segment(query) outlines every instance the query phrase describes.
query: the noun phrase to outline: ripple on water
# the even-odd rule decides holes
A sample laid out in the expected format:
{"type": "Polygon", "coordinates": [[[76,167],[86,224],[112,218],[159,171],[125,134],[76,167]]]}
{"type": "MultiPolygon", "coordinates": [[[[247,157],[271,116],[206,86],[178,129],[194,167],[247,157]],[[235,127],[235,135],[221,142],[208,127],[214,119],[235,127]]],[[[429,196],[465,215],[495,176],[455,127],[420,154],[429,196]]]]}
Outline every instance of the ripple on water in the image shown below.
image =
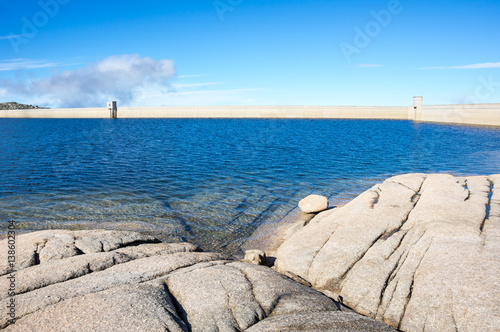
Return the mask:
{"type": "Polygon", "coordinates": [[[342,204],[389,176],[410,172],[447,172],[455,174],[486,174],[499,173],[500,129],[410,123],[406,121],[330,120],[181,119],[120,119],[115,121],[92,119],[0,119],[0,222],[15,219],[24,231],[53,228],[84,229],[100,228],[145,231],[164,240],[189,240],[208,250],[235,252],[259,225],[277,223],[292,210],[300,199],[312,192],[329,196],[332,205],[342,204]]]}

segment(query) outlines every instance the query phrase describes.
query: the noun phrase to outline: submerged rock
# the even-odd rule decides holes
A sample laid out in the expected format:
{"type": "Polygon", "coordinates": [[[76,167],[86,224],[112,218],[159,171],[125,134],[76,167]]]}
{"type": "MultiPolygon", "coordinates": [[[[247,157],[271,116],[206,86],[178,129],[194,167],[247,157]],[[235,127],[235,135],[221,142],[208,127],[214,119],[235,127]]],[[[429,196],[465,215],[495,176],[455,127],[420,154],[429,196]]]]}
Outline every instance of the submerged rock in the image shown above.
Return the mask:
{"type": "Polygon", "coordinates": [[[310,195],[299,201],[298,205],[302,212],[307,213],[315,213],[323,211],[327,209],[328,207],[328,198],[320,195],[310,195]]]}
{"type": "Polygon", "coordinates": [[[496,331],[500,325],[500,175],[467,177],[462,178],[444,174],[438,175],[410,174],[390,178],[365,192],[342,208],[322,212],[284,242],[278,250],[275,266],[280,273],[295,275],[307,281],[316,289],[363,314],[405,331],[496,331]]]}
{"type": "MultiPolygon", "coordinates": [[[[186,243],[159,243],[153,238],[133,232],[119,231],[61,231],[57,230],[31,233],[18,236],[17,241],[19,263],[15,275],[15,308],[16,320],[14,324],[4,309],[1,314],[0,327],[8,331],[234,331],[271,331],[312,329],[318,331],[394,331],[384,324],[352,312],[321,293],[298,283],[266,267],[234,261],[226,255],[200,252],[196,246],[186,243]]],[[[2,272],[1,287],[5,291],[10,287],[6,274],[8,270],[4,265],[2,272]]],[[[10,300],[7,291],[0,292],[0,300],[6,304],[10,300]]],[[[0,247],[7,248],[7,242],[3,240],[0,247]]]]}

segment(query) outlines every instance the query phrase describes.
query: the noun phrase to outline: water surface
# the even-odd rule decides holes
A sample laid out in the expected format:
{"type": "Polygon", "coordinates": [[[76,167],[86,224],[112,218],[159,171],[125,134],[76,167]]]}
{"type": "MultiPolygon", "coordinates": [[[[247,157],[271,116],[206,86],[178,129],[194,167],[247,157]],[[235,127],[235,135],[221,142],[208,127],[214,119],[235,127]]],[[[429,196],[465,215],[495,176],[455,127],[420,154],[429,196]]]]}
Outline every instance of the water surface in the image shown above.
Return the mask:
{"type": "Polygon", "coordinates": [[[14,219],[23,230],[58,228],[80,229],[89,228],[128,229],[148,232],[164,240],[186,240],[201,245],[203,249],[233,252],[262,223],[277,222],[293,209],[301,198],[312,193],[327,195],[333,204],[343,203],[387,177],[408,172],[445,172],[458,175],[487,174],[500,173],[500,130],[493,128],[414,123],[408,121],[370,120],[170,119],[0,119],[0,223],[14,219]]]}

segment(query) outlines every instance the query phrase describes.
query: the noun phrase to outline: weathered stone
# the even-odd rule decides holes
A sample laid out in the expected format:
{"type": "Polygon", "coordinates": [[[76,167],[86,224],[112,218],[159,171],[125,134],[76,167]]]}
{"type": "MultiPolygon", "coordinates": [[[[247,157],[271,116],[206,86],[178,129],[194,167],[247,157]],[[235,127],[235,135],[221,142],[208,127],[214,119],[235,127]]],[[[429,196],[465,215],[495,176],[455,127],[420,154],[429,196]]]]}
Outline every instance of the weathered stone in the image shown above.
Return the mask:
{"type": "MultiPolygon", "coordinates": [[[[123,246],[134,244],[160,242],[154,238],[137,232],[119,231],[94,230],[78,231],[53,230],[49,230],[25,234],[17,237],[16,242],[16,269],[21,270],[30,266],[51,261],[70,257],[85,253],[93,253],[113,250],[123,246]]],[[[9,269],[7,257],[7,251],[0,250],[0,275],[6,274],[9,269]]]]}
{"type": "Polygon", "coordinates": [[[248,332],[266,332],[289,331],[319,331],[342,332],[351,332],[370,331],[385,332],[394,331],[394,329],[383,325],[375,326],[369,318],[362,316],[353,312],[339,311],[335,312],[327,311],[328,312],[296,313],[288,315],[282,315],[270,317],[258,323],[246,330],[248,332]]]}
{"type": "Polygon", "coordinates": [[[404,331],[453,331],[457,330],[480,331],[493,331],[500,326],[500,244],[500,175],[458,178],[450,175],[433,175],[414,174],[393,177],[365,192],[344,207],[319,214],[291,237],[279,248],[275,264],[277,271],[293,274],[310,282],[313,287],[367,316],[375,318],[404,331]]]}
{"type": "Polygon", "coordinates": [[[309,213],[315,213],[323,211],[327,209],[328,207],[328,198],[323,196],[317,195],[310,195],[299,201],[298,205],[302,212],[309,213]]]}
{"type": "Polygon", "coordinates": [[[243,260],[245,262],[246,262],[258,265],[266,265],[267,261],[266,253],[262,250],[246,250],[245,252],[245,256],[243,260]]]}
{"type": "Polygon", "coordinates": [[[4,331],[72,331],[76,332],[99,331],[188,331],[185,325],[177,315],[175,307],[163,290],[152,286],[140,285],[125,285],[95,293],[90,293],[83,296],[71,298],[41,309],[35,313],[22,318],[15,324],[8,326],[4,331]]]}
{"type": "MultiPolygon", "coordinates": [[[[234,261],[225,255],[199,252],[197,247],[186,243],[139,243],[156,240],[127,232],[99,232],[85,233],[62,231],[52,231],[20,235],[17,241],[26,245],[22,270],[16,271],[16,323],[12,324],[6,310],[2,311],[0,325],[6,331],[214,331],[222,330],[238,331],[263,323],[262,328],[254,326],[253,330],[272,330],[273,326],[286,326],[290,329],[297,329],[303,326],[314,326],[317,330],[330,331],[329,321],[348,330],[379,331],[391,330],[385,324],[354,314],[321,293],[299,284],[267,267],[234,261]],[[44,259],[29,259],[38,253],[42,253],[46,247],[44,259]],[[322,324],[311,325],[308,320],[313,316],[322,324]],[[57,255],[58,248],[63,248],[63,254],[57,255]],[[65,250],[74,247],[79,250],[65,250]]],[[[8,302],[8,279],[3,277],[0,282],[1,289],[0,300],[8,302]]],[[[0,246],[5,247],[5,240],[0,242],[0,246]]]]}
{"type": "MultiPolygon", "coordinates": [[[[266,267],[242,263],[221,262],[202,268],[187,268],[170,274],[166,279],[166,284],[170,293],[174,296],[180,309],[180,316],[187,324],[190,331],[241,331],[249,329],[250,331],[273,330],[274,327],[287,326],[288,330],[298,330],[305,326],[314,326],[317,331],[330,331],[335,325],[327,324],[341,321],[350,323],[343,325],[345,331],[394,331],[388,326],[358,315],[348,311],[343,311],[341,306],[322,294],[297,283],[266,267]],[[322,324],[315,324],[308,320],[312,317],[319,318],[321,315],[322,324]],[[364,321],[365,329],[354,329],[359,327],[358,321],[364,321]]],[[[282,331],[278,327],[275,331],[282,331]]]]}
{"type": "MultiPolygon", "coordinates": [[[[185,243],[159,243],[157,244],[146,244],[125,248],[121,248],[111,252],[95,253],[72,257],[62,260],[56,260],[43,263],[16,272],[16,293],[20,294],[54,284],[86,275],[95,272],[105,270],[115,265],[124,263],[132,260],[161,255],[170,255],[175,253],[190,252],[197,250],[196,246],[185,243]]],[[[0,289],[8,289],[9,280],[6,278],[0,278],[0,289]]],[[[0,299],[5,297],[8,293],[0,293],[0,299]]]]}

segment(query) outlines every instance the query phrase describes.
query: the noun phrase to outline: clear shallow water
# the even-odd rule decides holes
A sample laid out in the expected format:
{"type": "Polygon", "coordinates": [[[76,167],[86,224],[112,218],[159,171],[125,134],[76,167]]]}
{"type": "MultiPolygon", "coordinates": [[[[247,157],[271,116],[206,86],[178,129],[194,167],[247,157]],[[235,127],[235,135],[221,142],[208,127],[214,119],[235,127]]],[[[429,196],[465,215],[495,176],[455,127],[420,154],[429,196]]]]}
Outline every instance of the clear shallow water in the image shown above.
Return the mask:
{"type": "Polygon", "coordinates": [[[203,249],[235,252],[243,241],[262,223],[277,222],[293,209],[301,198],[313,192],[329,196],[332,204],[343,203],[387,177],[408,172],[446,172],[460,175],[500,173],[500,129],[413,123],[406,121],[342,120],[174,119],[0,119],[0,223],[14,219],[23,230],[58,228],[80,229],[87,228],[127,229],[148,232],[165,240],[188,240],[200,245],[203,249]]]}

